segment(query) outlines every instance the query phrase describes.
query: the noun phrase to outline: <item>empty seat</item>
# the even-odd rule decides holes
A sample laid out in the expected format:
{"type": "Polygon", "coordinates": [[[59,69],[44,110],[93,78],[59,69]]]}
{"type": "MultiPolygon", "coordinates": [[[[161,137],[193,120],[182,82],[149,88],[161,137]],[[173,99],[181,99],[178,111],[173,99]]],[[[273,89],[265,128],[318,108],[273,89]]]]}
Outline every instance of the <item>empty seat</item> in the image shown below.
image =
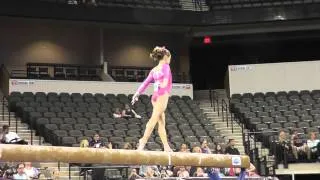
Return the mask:
{"type": "Polygon", "coordinates": [[[87,108],[85,107],[78,107],[75,109],[77,112],[86,113],[87,113],[87,108]]]}
{"type": "Polygon", "coordinates": [[[64,112],[70,113],[75,111],[73,107],[63,107],[62,110],[64,112]]]}
{"type": "Polygon", "coordinates": [[[184,143],[184,139],[180,136],[177,136],[173,137],[169,140],[172,142],[177,142],[184,143]]]}
{"type": "Polygon", "coordinates": [[[300,121],[299,117],[295,116],[289,116],[288,118],[288,122],[299,122],[300,121]]]}
{"type": "Polygon", "coordinates": [[[278,123],[283,123],[287,122],[287,118],[280,116],[276,117],[275,118],[275,122],[278,123]]]}
{"type": "Polygon", "coordinates": [[[113,130],[113,133],[115,136],[124,137],[126,136],[126,132],[123,130],[113,130]]]}
{"type": "Polygon", "coordinates": [[[258,101],[257,104],[259,107],[263,107],[268,106],[268,103],[264,101],[258,101]]]}
{"type": "Polygon", "coordinates": [[[52,139],[51,137],[52,144],[55,145],[61,145],[62,138],[68,136],[68,135],[67,131],[63,130],[54,130],[53,133],[54,135],[52,139]]]}
{"type": "Polygon", "coordinates": [[[36,111],[41,113],[48,112],[48,108],[46,107],[38,107],[37,106],[36,111]]]}
{"type": "Polygon", "coordinates": [[[120,124],[115,124],[114,127],[115,125],[115,129],[120,130],[127,130],[128,128],[126,124],[118,123],[120,124]]]}
{"type": "Polygon", "coordinates": [[[88,129],[86,124],[75,124],[74,127],[75,130],[78,130],[83,131],[88,129]]]}
{"type": "Polygon", "coordinates": [[[289,107],[290,112],[291,111],[295,111],[300,110],[300,105],[292,105],[290,106],[289,107]]]}
{"type": "Polygon", "coordinates": [[[263,108],[261,107],[251,107],[251,112],[259,112],[263,111],[263,108]]]}
{"type": "Polygon", "coordinates": [[[257,132],[258,131],[262,131],[263,130],[268,129],[268,125],[266,124],[257,124],[256,127],[257,132]]]}
{"type": "Polygon", "coordinates": [[[182,130],[182,135],[186,137],[187,136],[195,136],[195,133],[191,130],[184,130],[183,132],[182,130]]]}
{"type": "Polygon", "coordinates": [[[78,138],[79,137],[83,137],[83,134],[81,130],[70,130],[69,132],[69,136],[78,138]]]}
{"type": "Polygon", "coordinates": [[[141,135],[141,131],[138,129],[131,129],[127,131],[127,134],[128,136],[137,137],[141,135]]]}
{"type": "Polygon", "coordinates": [[[72,145],[77,143],[76,138],[74,137],[62,137],[62,138],[61,142],[62,141],[61,145],[64,146],[72,146],[72,145]]]}
{"type": "Polygon", "coordinates": [[[302,128],[306,129],[306,128],[310,127],[309,123],[305,122],[299,122],[297,125],[298,128],[302,128]]]}
{"type": "Polygon", "coordinates": [[[292,103],[293,105],[297,105],[301,106],[303,103],[304,105],[303,101],[299,100],[293,100],[292,103]]]}
{"type": "Polygon", "coordinates": [[[67,102],[65,103],[66,107],[70,107],[75,108],[79,106],[75,103],[71,102],[67,102]]]}
{"type": "Polygon", "coordinates": [[[316,115],[320,115],[320,110],[311,110],[310,113],[310,115],[314,115],[312,116],[316,115]]]}
{"type": "Polygon", "coordinates": [[[282,127],[280,123],[271,123],[270,125],[270,129],[276,130],[280,130],[282,127]]]}
{"type": "Polygon", "coordinates": [[[103,130],[99,130],[98,133],[101,135],[99,136],[108,137],[112,137],[113,135],[112,136],[112,131],[107,129],[101,129],[103,130]]]}
{"type": "Polygon", "coordinates": [[[121,137],[119,137],[113,136],[115,137],[110,137],[110,141],[113,142],[122,142],[125,140],[121,137]]]}
{"type": "Polygon", "coordinates": [[[288,110],[288,107],[286,106],[278,106],[277,108],[277,112],[278,111],[284,112],[288,110]]]}
{"type": "Polygon", "coordinates": [[[283,127],[288,129],[292,129],[296,128],[296,124],[292,122],[288,122],[284,123],[283,127]]]}
{"type": "Polygon", "coordinates": [[[291,116],[295,116],[295,113],[292,111],[287,111],[283,112],[283,115],[288,117],[291,116]]]}
{"type": "Polygon", "coordinates": [[[272,106],[266,106],[262,109],[266,112],[274,112],[275,110],[276,109],[272,106]]]}
{"type": "MultiPolygon", "coordinates": [[[[40,130],[42,129],[42,127],[43,129],[45,124],[49,124],[49,119],[47,118],[37,118],[35,122],[37,124],[34,124],[34,127],[36,127],[36,130],[40,132],[39,133],[41,132],[39,131],[44,132],[40,130]]],[[[41,135],[43,135],[42,133],[41,135]]]]}
{"type": "Polygon", "coordinates": [[[77,105],[78,107],[82,107],[86,108],[89,107],[89,104],[84,102],[78,102],[77,105]]]}
{"type": "Polygon", "coordinates": [[[83,134],[84,132],[84,136],[89,137],[93,137],[94,134],[97,133],[95,130],[84,130],[83,134]]]}
{"type": "Polygon", "coordinates": [[[94,124],[103,124],[102,120],[99,118],[92,117],[90,118],[89,118],[91,123],[94,124]]]}
{"type": "Polygon", "coordinates": [[[64,118],[69,118],[70,116],[70,114],[66,112],[58,112],[57,115],[57,117],[64,118]]]}
{"type": "Polygon", "coordinates": [[[297,116],[308,116],[309,114],[310,113],[306,110],[297,110],[296,113],[297,116]]]}
{"type": "Polygon", "coordinates": [[[270,117],[276,118],[277,117],[281,117],[282,115],[283,114],[279,111],[272,111],[274,112],[270,112],[270,117]]]}
{"type": "Polygon", "coordinates": [[[251,125],[255,125],[261,123],[261,119],[259,118],[250,118],[249,121],[250,126],[251,125]]]}
{"type": "Polygon", "coordinates": [[[64,130],[68,131],[73,130],[73,126],[70,124],[60,124],[60,130],[64,130]]]}
{"type": "Polygon", "coordinates": [[[311,121],[311,126],[314,127],[320,128],[320,121],[313,121],[312,123],[311,121]]]}
{"type": "Polygon", "coordinates": [[[262,119],[262,123],[269,124],[273,123],[274,121],[275,120],[271,117],[263,117],[262,119]]]}
{"type": "Polygon", "coordinates": [[[91,130],[95,130],[96,131],[101,130],[101,129],[100,125],[96,124],[88,124],[88,129],[91,130]]]}
{"type": "Polygon", "coordinates": [[[63,122],[62,118],[58,118],[55,117],[51,118],[50,119],[50,123],[53,124],[63,124],[63,122]]]}
{"type": "Polygon", "coordinates": [[[185,141],[190,143],[191,142],[199,142],[198,138],[190,136],[191,137],[187,137],[186,136],[185,141]]]}
{"type": "Polygon", "coordinates": [[[70,115],[70,117],[74,118],[78,118],[83,117],[83,114],[80,112],[71,112],[70,115]]]}
{"type": "Polygon", "coordinates": [[[136,137],[132,137],[128,136],[124,138],[126,139],[123,141],[127,142],[131,142],[132,143],[140,141],[138,140],[140,139],[136,137]]]}
{"type": "Polygon", "coordinates": [[[307,111],[308,111],[312,110],[312,105],[301,105],[301,109],[307,111]]]}
{"type": "Polygon", "coordinates": [[[49,110],[50,112],[54,112],[57,113],[61,112],[61,108],[59,107],[50,107],[49,110]]]}
{"type": "Polygon", "coordinates": [[[56,117],[56,113],[52,112],[44,112],[43,115],[43,117],[52,118],[52,117],[56,117]]]}
{"type": "Polygon", "coordinates": [[[312,122],[313,121],[313,117],[308,115],[303,116],[301,117],[301,121],[308,122],[312,122]]]}

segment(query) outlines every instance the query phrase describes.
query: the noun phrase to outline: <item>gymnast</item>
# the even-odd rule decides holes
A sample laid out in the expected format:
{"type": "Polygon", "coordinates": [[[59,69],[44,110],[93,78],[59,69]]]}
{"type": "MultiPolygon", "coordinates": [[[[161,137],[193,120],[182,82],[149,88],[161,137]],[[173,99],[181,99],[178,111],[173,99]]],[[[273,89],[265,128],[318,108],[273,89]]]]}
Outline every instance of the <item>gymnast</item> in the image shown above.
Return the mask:
{"type": "Polygon", "coordinates": [[[153,111],[151,117],[146,125],[146,128],[143,137],[139,141],[139,145],[137,150],[143,150],[156,124],[158,123],[158,133],[163,144],[164,151],[169,152],[173,152],[168,143],[167,135],[165,127],[165,111],[167,107],[168,102],[170,93],[172,88],[172,77],[170,67],[169,65],[171,60],[171,52],[164,47],[160,47],[156,46],[151,53],[150,56],[154,61],[158,62],[158,65],[154,67],[151,71],[148,76],[140,86],[132,98],[132,106],[138,99],[139,95],[143,93],[150,83],[153,82],[154,87],[154,91],[151,100],[153,107],[153,111]]]}

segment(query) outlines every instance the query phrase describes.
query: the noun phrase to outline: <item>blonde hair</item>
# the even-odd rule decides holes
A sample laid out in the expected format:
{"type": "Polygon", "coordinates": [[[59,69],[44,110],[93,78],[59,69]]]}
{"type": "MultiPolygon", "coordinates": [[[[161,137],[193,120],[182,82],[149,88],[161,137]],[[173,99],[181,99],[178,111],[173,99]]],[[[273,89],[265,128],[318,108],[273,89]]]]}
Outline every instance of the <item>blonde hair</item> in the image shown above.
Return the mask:
{"type": "Polygon", "coordinates": [[[82,141],[81,139],[80,146],[81,148],[85,148],[89,146],[89,141],[87,139],[83,139],[82,141]]]}
{"type": "Polygon", "coordinates": [[[200,147],[199,146],[195,146],[194,148],[193,146],[192,152],[195,153],[201,153],[202,151],[200,147]]]}

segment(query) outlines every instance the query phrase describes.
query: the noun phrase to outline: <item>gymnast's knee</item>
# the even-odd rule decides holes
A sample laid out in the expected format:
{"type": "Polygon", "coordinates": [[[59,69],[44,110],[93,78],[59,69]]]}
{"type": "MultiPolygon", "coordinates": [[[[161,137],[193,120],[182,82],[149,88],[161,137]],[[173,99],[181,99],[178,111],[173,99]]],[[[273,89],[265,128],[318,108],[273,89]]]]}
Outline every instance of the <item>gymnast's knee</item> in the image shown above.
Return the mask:
{"type": "Polygon", "coordinates": [[[146,125],[146,128],[154,128],[154,127],[158,121],[158,120],[153,117],[153,119],[152,117],[146,125]]]}

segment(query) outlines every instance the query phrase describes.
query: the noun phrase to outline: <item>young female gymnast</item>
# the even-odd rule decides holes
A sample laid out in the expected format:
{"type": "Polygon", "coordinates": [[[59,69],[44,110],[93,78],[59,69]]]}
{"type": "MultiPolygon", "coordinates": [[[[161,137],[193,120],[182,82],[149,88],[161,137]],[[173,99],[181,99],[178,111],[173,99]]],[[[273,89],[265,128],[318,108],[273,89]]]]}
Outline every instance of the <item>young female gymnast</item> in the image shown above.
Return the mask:
{"type": "Polygon", "coordinates": [[[172,77],[170,67],[169,65],[171,60],[171,52],[164,47],[160,47],[156,46],[153,50],[150,56],[154,61],[158,61],[158,65],[154,67],[151,71],[148,76],[140,86],[132,98],[132,105],[138,100],[139,95],[143,93],[150,83],[153,82],[154,84],[154,91],[151,100],[153,107],[153,111],[151,117],[146,125],[146,128],[143,137],[139,141],[139,145],[137,150],[143,150],[156,124],[158,123],[158,133],[163,144],[164,151],[171,152],[172,150],[168,144],[167,135],[165,128],[165,111],[167,107],[169,97],[172,87],[172,77]]]}

